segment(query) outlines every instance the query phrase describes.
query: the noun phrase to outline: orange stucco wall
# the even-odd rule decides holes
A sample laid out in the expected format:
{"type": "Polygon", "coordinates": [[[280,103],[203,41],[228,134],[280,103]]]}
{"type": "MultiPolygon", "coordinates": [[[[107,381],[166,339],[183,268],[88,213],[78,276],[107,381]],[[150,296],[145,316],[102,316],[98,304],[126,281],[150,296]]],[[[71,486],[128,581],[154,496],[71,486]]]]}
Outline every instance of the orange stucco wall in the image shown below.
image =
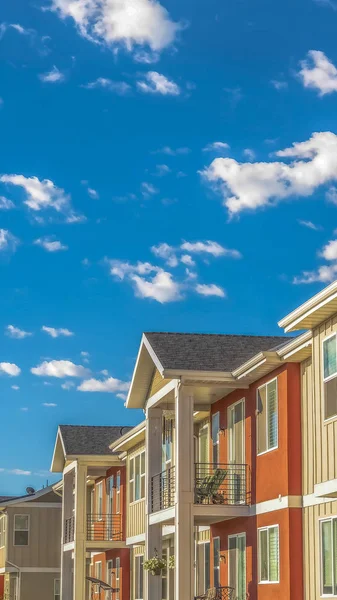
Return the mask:
{"type": "Polygon", "coordinates": [[[4,593],[4,575],[0,575],[0,600],[2,600],[4,593]]]}
{"type": "MultiPolygon", "coordinates": [[[[119,596],[120,600],[130,600],[130,552],[128,548],[115,550],[110,550],[104,553],[96,554],[93,558],[92,576],[95,576],[95,563],[102,561],[102,578],[105,582],[107,579],[107,561],[113,560],[114,572],[115,570],[115,559],[119,557],[120,559],[120,585],[119,587],[120,591],[119,596]]],[[[112,583],[113,587],[116,586],[115,578],[113,575],[112,583]]]]}
{"type": "MultiPolygon", "coordinates": [[[[103,508],[102,512],[107,513],[108,511],[107,504],[106,483],[108,478],[113,475],[116,482],[116,477],[118,472],[120,472],[121,479],[120,494],[120,510],[122,517],[122,534],[123,540],[125,540],[126,534],[126,467],[113,467],[106,471],[106,476],[100,478],[96,480],[94,490],[94,503],[96,503],[96,488],[97,484],[103,481],[103,508]]],[[[113,512],[116,515],[116,492],[114,495],[113,512]]]]}

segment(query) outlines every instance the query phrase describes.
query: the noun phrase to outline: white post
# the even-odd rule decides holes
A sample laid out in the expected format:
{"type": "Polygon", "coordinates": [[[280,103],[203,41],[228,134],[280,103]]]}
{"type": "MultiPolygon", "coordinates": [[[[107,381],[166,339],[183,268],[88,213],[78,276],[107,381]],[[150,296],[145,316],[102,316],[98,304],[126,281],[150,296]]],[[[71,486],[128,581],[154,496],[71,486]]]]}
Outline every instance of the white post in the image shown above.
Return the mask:
{"type": "Polygon", "coordinates": [[[75,533],[74,556],[74,567],[73,600],[85,600],[86,588],[86,548],[87,526],[87,485],[86,481],[87,477],[87,466],[77,462],[76,467],[75,502],[75,533]]]}
{"type": "Polygon", "coordinates": [[[175,532],[175,600],[192,600],[194,593],[194,518],[193,514],[194,494],[194,448],[193,415],[193,394],[182,393],[182,389],[178,383],[175,396],[176,432],[176,458],[175,462],[176,478],[175,532]]]}
{"type": "MultiPolygon", "coordinates": [[[[160,557],[162,554],[162,526],[160,523],[151,525],[149,521],[152,510],[152,477],[162,472],[162,410],[158,408],[148,409],[146,416],[146,466],[145,470],[146,474],[146,530],[145,553],[145,559],[153,557],[156,550],[160,557]]],[[[144,600],[161,600],[162,596],[162,588],[161,575],[157,576],[151,575],[148,571],[144,571],[144,600]]]]}
{"type": "Polygon", "coordinates": [[[72,555],[72,550],[65,551],[64,549],[65,523],[67,519],[73,516],[74,501],[73,492],[73,484],[75,468],[74,465],[74,470],[63,474],[62,510],[61,547],[61,600],[72,600],[73,595],[72,584],[72,570],[73,566],[72,555]]]}

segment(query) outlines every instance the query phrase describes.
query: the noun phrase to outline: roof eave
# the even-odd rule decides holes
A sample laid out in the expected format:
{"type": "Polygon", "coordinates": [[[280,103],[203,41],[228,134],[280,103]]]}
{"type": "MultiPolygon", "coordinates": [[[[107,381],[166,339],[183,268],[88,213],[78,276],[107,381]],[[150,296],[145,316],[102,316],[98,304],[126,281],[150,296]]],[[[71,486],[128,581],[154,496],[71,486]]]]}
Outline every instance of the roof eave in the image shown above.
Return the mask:
{"type": "Polygon", "coordinates": [[[131,383],[125,405],[128,408],[143,408],[145,404],[148,387],[145,385],[139,385],[139,372],[141,368],[141,363],[144,362],[146,371],[145,376],[146,381],[150,380],[152,376],[153,370],[156,367],[161,375],[163,374],[163,367],[150,344],[145,334],[143,334],[141,340],[140,346],[137,357],[136,362],[131,381],[131,383]]]}
{"type": "Polygon", "coordinates": [[[314,327],[319,324],[318,323],[329,318],[325,315],[320,321],[319,315],[319,311],[328,308],[331,304],[331,314],[336,313],[337,295],[337,281],[335,281],[320,292],[301,305],[278,322],[279,326],[284,329],[285,333],[308,328],[306,322],[310,316],[314,327]],[[316,319],[312,318],[315,313],[318,313],[316,319]]]}
{"type": "Polygon", "coordinates": [[[127,451],[131,447],[138,444],[144,438],[145,440],[145,428],[146,430],[145,420],[128,432],[118,440],[112,444],[111,444],[110,448],[116,452],[120,452],[127,451]]]}

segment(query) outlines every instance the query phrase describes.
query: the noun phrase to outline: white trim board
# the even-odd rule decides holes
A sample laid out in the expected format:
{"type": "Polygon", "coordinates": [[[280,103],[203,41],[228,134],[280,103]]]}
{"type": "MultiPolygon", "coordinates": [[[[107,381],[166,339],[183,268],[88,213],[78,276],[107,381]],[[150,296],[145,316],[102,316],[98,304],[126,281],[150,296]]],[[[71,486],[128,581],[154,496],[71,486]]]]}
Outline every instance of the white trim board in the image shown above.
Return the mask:
{"type": "MultiPolygon", "coordinates": [[[[33,501],[29,504],[29,508],[54,508],[61,509],[62,507],[62,502],[49,502],[51,503],[45,502],[33,502],[33,501]]],[[[14,505],[17,507],[21,507],[28,508],[26,503],[18,503],[14,505]]]]}
{"type": "Polygon", "coordinates": [[[129,537],[126,538],[126,544],[127,546],[131,546],[141,544],[139,545],[145,544],[145,533],[135,536],[129,537]]]}

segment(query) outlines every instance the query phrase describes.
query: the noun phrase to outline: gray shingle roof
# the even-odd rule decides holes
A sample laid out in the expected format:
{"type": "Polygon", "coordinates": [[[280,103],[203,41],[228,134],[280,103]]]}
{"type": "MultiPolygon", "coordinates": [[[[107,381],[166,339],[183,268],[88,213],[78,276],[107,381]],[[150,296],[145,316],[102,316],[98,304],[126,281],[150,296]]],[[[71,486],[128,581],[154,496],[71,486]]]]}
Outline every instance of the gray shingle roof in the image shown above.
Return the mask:
{"type": "Polygon", "coordinates": [[[151,332],[146,332],[145,335],[164,369],[185,370],[218,371],[231,372],[261,351],[274,350],[290,339],[283,336],[263,336],[212,334],[198,334],[151,332]]]}
{"type": "Polygon", "coordinates": [[[0,496],[0,503],[1,503],[12,500],[17,498],[17,496],[0,496]]]}
{"type": "Polygon", "coordinates": [[[129,431],[133,427],[119,426],[88,426],[66,425],[60,425],[60,430],[66,455],[100,455],[113,454],[109,447],[116,440],[129,431]]]}

